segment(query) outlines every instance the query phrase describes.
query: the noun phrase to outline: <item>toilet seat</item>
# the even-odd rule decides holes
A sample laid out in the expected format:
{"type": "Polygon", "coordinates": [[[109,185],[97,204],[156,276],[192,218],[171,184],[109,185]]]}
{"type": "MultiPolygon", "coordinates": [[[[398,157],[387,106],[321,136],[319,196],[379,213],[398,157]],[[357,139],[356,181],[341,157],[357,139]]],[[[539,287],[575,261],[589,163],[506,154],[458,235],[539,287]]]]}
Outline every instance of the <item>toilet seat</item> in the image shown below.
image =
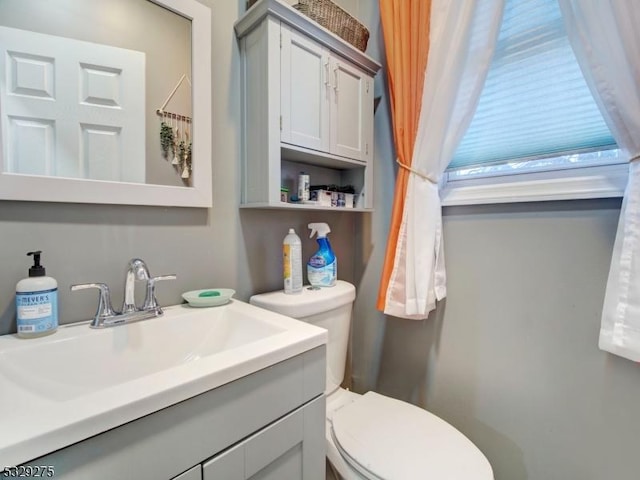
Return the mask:
{"type": "Polygon", "coordinates": [[[477,447],[460,432],[438,417],[416,406],[372,392],[368,392],[332,412],[329,421],[332,439],[347,463],[363,477],[374,480],[403,480],[433,478],[440,480],[494,480],[490,464],[477,447]]]}

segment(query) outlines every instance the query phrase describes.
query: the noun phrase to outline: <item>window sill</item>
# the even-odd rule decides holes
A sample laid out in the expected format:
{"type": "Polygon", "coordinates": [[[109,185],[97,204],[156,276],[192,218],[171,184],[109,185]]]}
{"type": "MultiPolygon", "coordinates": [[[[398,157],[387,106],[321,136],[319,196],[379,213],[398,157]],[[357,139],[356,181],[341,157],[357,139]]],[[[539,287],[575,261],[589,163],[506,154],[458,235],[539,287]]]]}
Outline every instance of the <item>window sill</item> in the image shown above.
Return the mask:
{"type": "Polygon", "coordinates": [[[446,181],[441,189],[442,206],[446,206],[543,201],[622,197],[626,186],[628,173],[628,163],[601,166],[577,168],[557,171],[512,174],[486,178],[446,181]]]}

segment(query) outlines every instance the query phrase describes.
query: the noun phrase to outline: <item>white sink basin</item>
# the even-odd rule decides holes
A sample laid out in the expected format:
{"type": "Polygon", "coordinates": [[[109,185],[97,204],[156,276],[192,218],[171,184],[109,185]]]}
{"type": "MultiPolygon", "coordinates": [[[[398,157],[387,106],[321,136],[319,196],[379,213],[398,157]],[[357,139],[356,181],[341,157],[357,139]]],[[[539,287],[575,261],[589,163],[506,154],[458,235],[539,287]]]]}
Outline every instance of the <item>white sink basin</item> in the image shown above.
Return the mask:
{"type": "Polygon", "coordinates": [[[170,310],[171,314],[154,321],[133,323],[125,328],[114,327],[102,330],[88,330],[85,325],[65,328],[62,333],[39,342],[19,341],[10,348],[0,351],[0,377],[28,391],[56,401],[63,401],[159,372],[258,341],[285,331],[282,326],[268,322],[232,307],[224,309],[198,310],[190,309],[170,310]],[[180,319],[173,318],[178,311],[182,314],[180,319]]]}
{"type": "Polygon", "coordinates": [[[53,335],[37,339],[23,340],[14,335],[0,336],[0,465],[17,465],[242,377],[325,343],[327,333],[322,329],[234,300],[226,305],[205,309],[194,309],[183,305],[166,308],[164,317],[98,330],[90,329],[86,323],[63,326],[53,335]]]}

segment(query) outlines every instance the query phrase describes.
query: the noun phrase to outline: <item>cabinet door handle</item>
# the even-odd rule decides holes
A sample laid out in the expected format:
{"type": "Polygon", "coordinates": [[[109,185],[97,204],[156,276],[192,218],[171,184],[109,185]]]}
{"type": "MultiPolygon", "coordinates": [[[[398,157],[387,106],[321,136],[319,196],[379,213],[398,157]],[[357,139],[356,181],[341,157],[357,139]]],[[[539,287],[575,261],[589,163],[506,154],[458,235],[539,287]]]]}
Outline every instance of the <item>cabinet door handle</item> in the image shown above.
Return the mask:
{"type": "Polygon", "coordinates": [[[327,59],[324,65],[325,69],[324,82],[325,87],[330,86],[329,77],[329,60],[327,59]]]}
{"type": "Polygon", "coordinates": [[[339,77],[338,74],[339,66],[337,63],[334,69],[334,80],[335,78],[334,89],[337,94],[339,90],[339,86],[338,81],[339,77]]]}

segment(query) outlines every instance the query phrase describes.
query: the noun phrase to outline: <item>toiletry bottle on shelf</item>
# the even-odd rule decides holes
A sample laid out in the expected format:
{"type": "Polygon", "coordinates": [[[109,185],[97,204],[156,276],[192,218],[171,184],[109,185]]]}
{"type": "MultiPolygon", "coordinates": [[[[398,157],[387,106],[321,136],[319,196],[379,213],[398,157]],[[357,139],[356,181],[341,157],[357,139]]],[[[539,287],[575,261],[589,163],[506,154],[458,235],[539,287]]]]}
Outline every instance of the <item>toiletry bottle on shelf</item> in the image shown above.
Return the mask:
{"type": "Polygon", "coordinates": [[[46,276],[45,268],[40,263],[41,251],[27,252],[27,256],[34,256],[34,265],[29,268],[28,277],[19,281],[16,288],[17,333],[20,338],[34,338],[54,333],[58,326],[58,297],[57,282],[54,278],[46,276]]]}
{"type": "Polygon", "coordinates": [[[310,200],[310,179],[309,175],[304,173],[305,172],[300,172],[298,179],[298,200],[303,203],[310,200]]]}
{"type": "Polygon", "coordinates": [[[319,248],[317,252],[310,258],[307,264],[307,271],[309,283],[314,287],[331,287],[335,285],[337,278],[337,259],[331,248],[327,235],[331,231],[327,223],[311,223],[307,226],[311,230],[310,239],[317,233],[317,241],[319,248]]]}
{"type": "Polygon", "coordinates": [[[290,228],[288,234],[284,239],[283,244],[283,262],[284,292],[287,294],[293,294],[302,292],[302,250],[301,241],[293,228],[290,228]]]}

